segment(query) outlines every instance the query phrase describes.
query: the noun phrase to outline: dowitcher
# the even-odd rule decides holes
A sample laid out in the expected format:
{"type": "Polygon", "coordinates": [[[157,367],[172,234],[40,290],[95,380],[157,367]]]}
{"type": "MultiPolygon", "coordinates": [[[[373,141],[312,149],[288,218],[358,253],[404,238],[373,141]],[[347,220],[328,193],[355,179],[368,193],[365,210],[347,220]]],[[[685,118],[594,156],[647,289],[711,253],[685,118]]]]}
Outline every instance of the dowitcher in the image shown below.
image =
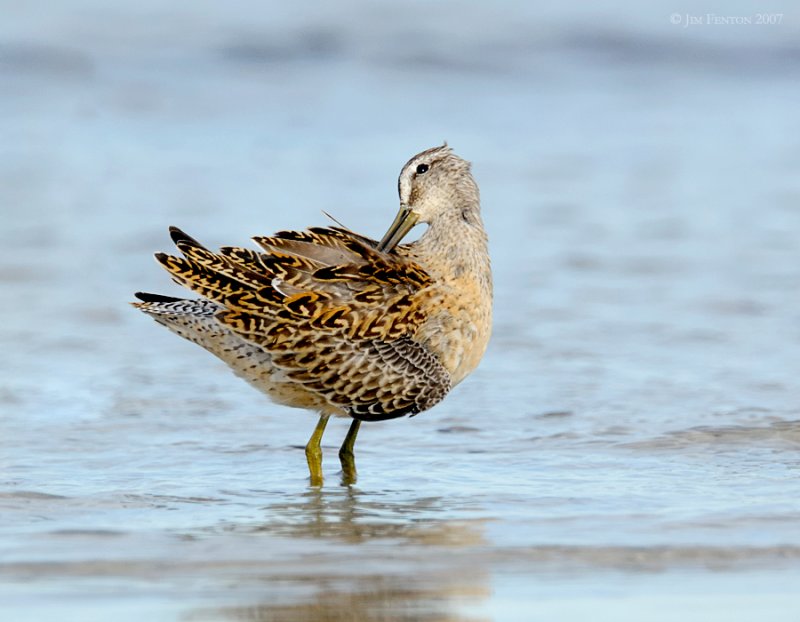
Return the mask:
{"type": "Polygon", "coordinates": [[[479,191],[467,163],[445,145],[418,153],[403,166],[398,182],[400,209],[393,223],[379,242],[341,227],[315,228],[253,238],[263,251],[227,246],[214,253],[175,227],[170,228],[171,237],[183,256],[155,255],[174,280],[202,296],[198,299],[181,299],[139,292],[135,306],[179,335],[207,349],[230,366],[235,373],[279,403],[319,412],[319,420],[305,450],[313,485],[322,484],[321,440],[330,415],[353,418],[339,454],[345,483],[355,481],[354,443],[362,421],[371,422],[418,414],[437,404],[478,365],[490,337],[492,310],[492,281],[487,239],[480,212],[479,191]],[[429,226],[415,243],[399,244],[410,230],[420,222],[429,226]]]}

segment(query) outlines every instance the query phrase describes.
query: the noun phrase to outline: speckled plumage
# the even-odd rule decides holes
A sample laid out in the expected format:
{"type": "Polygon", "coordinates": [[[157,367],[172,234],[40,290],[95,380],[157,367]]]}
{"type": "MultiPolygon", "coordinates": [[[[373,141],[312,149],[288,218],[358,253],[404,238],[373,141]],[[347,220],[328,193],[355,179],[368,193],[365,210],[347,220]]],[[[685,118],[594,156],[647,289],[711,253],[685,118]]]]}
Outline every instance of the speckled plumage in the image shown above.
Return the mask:
{"type": "Polygon", "coordinates": [[[228,364],[234,372],[281,404],[315,410],[323,416],[338,415],[369,421],[413,415],[432,407],[476,367],[488,343],[491,326],[492,285],[486,237],[480,215],[478,192],[467,163],[445,146],[421,152],[405,165],[398,181],[401,203],[400,215],[380,243],[339,227],[284,232],[254,239],[262,251],[227,246],[214,253],[175,227],[170,233],[182,256],[155,255],[176,281],[202,296],[199,300],[184,300],[140,293],[137,307],[183,337],[209,350],[228,364]],[[396,245],[413,225],[423,222],[430,226],[416,243],[396,245]]]}

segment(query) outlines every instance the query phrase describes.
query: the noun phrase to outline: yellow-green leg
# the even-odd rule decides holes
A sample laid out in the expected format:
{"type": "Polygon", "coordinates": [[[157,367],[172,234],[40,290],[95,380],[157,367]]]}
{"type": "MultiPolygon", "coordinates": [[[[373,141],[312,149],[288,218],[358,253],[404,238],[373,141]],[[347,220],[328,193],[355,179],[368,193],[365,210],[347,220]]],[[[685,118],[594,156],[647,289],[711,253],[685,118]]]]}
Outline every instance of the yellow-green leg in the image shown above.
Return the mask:
{"type": "Polygon", "coordinates": [[[355,483],[357,476],[354,454],[354,444],[362,421],[355,419],[352,422],[344,441],[339,452],[339,456],[342,468],[342,481],[343,485],[349,485],[355,483]]]}
{"type": "Polygon", "coordinates": [[[310,474],[310,482],[312,486],[321,486],[323,482],[321,440],[327,424],[329,417],[328,415],[322,415],[319,420],[310,439],[307,444],[305,450],[307,460],[310,474]]]}

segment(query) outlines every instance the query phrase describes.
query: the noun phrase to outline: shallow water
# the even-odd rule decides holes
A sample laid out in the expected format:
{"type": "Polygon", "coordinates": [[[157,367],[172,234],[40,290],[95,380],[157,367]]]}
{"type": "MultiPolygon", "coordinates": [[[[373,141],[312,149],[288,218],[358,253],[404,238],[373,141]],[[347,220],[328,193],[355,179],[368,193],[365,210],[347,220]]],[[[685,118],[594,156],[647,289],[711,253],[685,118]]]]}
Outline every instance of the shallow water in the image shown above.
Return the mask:
{"type": "MultiPolygon", "coordinates": [[[[2,381],[0,388],[0,614],[13,620],[452,620],[613,619],[794,620],[800,604],[800,409],[797,373],[800,356],[800,160],[798,12],[787,3],[780,27],[671,25],[669,15],[693,13],[691,6],[649,3],[647,13],[611,3],[603,14],[512,2],[497,12],[475,5],[412,3],[405,10],[358,1],[305,14],[283,6],[193,2],[192,9],[81,0],[42,11],[15,4],[0,22],[0,261],[2,381]],[[169,247],[165,226],[176,223],[210,245],[245,243],[250,235],[325,223],[322,209],[365,234],[380,236],[395,214],[395,175],[408,156],[445,138],[475,165],[491,240],[496,282],[496,321],[493,341],[480,369],[438,407],[413,419],[370,425],[358,437],[358,485],[341,487],[335,454],[347,424],[333,421],[324,439],[326,487],[309,489],[302,447],[315,424],[313,415],[272,405],[192,344],[182,342],[125,305],[134,290],[178,292],[148,256],[169,247]]],[[[719,15],[753,13],[743,2],[714,9],[719,15]]]]}

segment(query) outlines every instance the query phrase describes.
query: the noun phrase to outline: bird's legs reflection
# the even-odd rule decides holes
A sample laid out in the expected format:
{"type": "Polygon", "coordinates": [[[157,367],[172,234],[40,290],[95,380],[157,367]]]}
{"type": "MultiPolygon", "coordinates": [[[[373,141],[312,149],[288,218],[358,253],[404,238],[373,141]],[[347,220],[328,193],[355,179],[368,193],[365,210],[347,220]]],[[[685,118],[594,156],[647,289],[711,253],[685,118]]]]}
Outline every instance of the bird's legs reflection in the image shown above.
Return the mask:
{"type": "Polygon", "coordinates": [[[460,501],[420,494],[415,489],[364,491],[355,486],[327,488],[311,487],[270,498],[262,523],[255,525],[248,519],[233,529],[242,533],[261,536],[246,538],[241,560],[235,556],[236,546],[232,546],[230,564],[241,563],[241,583],[229,577],[227,564],[219,580],[226,586],[220,604],[213,600],[192,619],[231,620],[241,622],[302,622],[326,620],[396,621],[413,619],[403,613],[414,610],[413,620],[420,622],[462,622],[465,618],[458,614],[467,605],[480,605],[492,596],[487,565],[500,554],[483,537],[485,519],[457,519],[460,501]],[[239,595],[246,605],[233,605],[228,594],[239,595]],[[274,555],[276,549],[290,554],[274,555]]]}

